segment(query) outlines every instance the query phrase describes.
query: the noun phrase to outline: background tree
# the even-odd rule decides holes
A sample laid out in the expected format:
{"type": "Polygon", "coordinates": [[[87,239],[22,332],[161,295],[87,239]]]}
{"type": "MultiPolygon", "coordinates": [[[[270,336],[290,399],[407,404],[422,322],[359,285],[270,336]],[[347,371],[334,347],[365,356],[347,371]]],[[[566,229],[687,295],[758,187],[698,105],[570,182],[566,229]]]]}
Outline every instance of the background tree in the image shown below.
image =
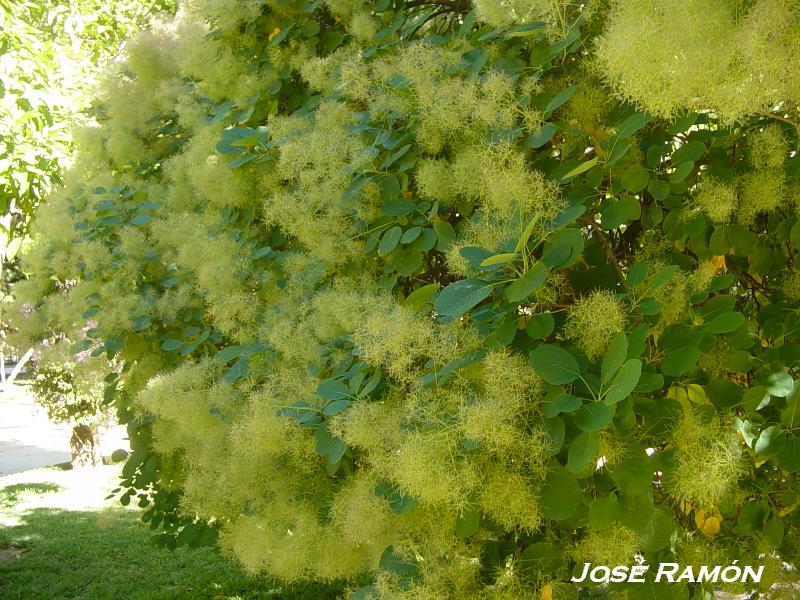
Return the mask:
{"type": "MultiPolygon", "coordinates": [[[[90,107],[97,75],[119,51],[123,42],[150,21],[156,13],[175,9],[171,2],[162,0],[97,2],[92,0],[61,2],[34,0],[16,1],[0,0],[0,213],[0,312],[0,377],[5,385],[5,339],[8,332],[5,311],[13,296],[13,284],[21,278],[19,255],[37,208],[53,187],[60,184],[63,170],[69,163],[73,153],[72,128],[91,121],[90,107]]],[[[53,357],[52,344],[73,331],[53,331],[38,345],[18,348],[17,362],[9,378],[11,382],[31,357],[32,384],[30,390],[54,422],[69,422],[73,428],[71,446],[74,464],[94,464],[98,446],[97,425],[109,416],[103,408],[103,382],[89,366],[88,356],[66,352],[60,347],[53,357]]]]}
{"type": "MultiPolygon", "coordinates": [[[[653,1],[590,3],[490,0],[467,2],[329,1],[187,3],[173,22],[153,28],[128,46],[124,61],[101,82],[97,125],[84,130],[77,163],[39,214],[18,295],[36,309],[18,320],[23,339],[90,326],[71,349],[116,361],[106,387],[131,435],[133,452],[122,473],[121,501],[137,500],[164,543],[218,543],[251,570],[292,579],[374,576],[376,582],[353,597],[576,598],[598,586],[568,581],[581,563],[630,564],[638,552],[650,563],[765,565],[760,591],[791,577],[780,561],[798,555],[798,298],[798,89],[786,67],[800,61],[800,11],[793,3],[770,0],[718,3],[653,1]]],[[[633,598],[705,598],[712,587],[746,590],[755,584],[720,583],[612,584],[609,592],[633,598]]]]}
{"type": "MultiPolygon", "coordinates": [[[[38,0],[0,0],[0,214],[0,273],[2,277],[2,299],[4,303],[11,299],[10,285],[19,279],[18,254],[27,235],[35,209],[52,188],[60,183],[62,170],[67,166],[73,150],[71,126],[91,118],[86,112],[92,100],[95,80],[103,65],[119,52],[122,43],[158,13],[175,9],[169,0],[134,0],[58,2],[38,0]]],[[[0,371],[5,382],[5,368],[0,364],[0,371]]],[[[6,335],[6,325],[2,324],[2,336],[6,335]]]]}

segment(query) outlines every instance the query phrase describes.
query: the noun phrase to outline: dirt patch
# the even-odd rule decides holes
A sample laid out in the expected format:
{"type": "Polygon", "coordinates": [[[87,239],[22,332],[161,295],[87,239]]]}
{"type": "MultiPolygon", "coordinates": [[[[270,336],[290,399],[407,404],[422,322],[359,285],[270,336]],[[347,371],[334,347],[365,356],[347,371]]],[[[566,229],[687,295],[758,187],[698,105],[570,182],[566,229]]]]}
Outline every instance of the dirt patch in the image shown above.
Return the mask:
{"type": "Polygon", "coordinates": [[[8,562],[17,559],[21,558],[24,553],[29,551],[25,548],[18,547],[13,545],[8,547],[0,549],[0,563],[8,562]]]}

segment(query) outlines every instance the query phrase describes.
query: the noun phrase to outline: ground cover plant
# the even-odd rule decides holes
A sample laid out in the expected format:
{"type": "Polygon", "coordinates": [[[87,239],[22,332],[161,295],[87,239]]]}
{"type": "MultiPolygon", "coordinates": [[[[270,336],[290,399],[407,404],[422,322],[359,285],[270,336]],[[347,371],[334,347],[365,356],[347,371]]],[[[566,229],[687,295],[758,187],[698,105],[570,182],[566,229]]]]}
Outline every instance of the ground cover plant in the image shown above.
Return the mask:
{"type": "Polygon", "coordinates": [[[63,185],[40,211],[25,266],[28,279],[17,287],[22,342],[66,331],[70,351],[108,360],[105,397],[129,428],[132,446],[119,491],[123,504],[138,503],[166,546],[218,544],[251,571],[291,581],[373,577],[372,585],[352,590],[354,598],[574,598],[602,592],[629,598],[706,598],[714,586],[791,596],[791,575],[781,564],[798,556],[800,437],[797,250],[799,242],[800,7],[783,0],[552,2],[504,0],[248,1],[185,2],[174,17],[139,37],[101,84],[97,125],[79,132],[80,152],[63,185]],[[569,578],[584,563],[631,564],[637,555],[650,564],[765,566],[761,583],[575,584],[569,578]]]}

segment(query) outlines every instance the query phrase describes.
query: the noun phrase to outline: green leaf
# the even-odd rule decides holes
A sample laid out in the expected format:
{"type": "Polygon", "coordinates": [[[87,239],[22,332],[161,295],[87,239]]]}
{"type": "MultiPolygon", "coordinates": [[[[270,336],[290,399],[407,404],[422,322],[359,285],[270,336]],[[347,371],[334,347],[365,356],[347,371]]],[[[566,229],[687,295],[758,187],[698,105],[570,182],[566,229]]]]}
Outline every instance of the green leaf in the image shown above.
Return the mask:
{"type": "Polygon", "coordinates": [[[131,224],[136,225],[140,225],[145,224],[151,221],[151,215],[144,213],[142,214],[138,214],[131,219],[131,224]]]}
{"type": "Polygon", "coordinates": [[[642,549],[652,552],[660,550],[668,545],[676,524],[671,515],[663,507],[658,507],[653,513],[650,519],[641,534],[639,543],[642,549]]]}
{"type": "Polygon", "coordinates": [[[219,351],[215,356],[214,359],[218,364],[225,364],[238,357],[242,354],[243,347],[239,345],[231,345],[233,346],[228,346],[219,351]]]}
{"type": "Polygon", "coordinates": [[[599,210],[601,217],[601,222],[604,229],[615,229],[628,222],[638,219],[641,214],[641,208],[638,200],[633,196],[626,194],[619,198],[607,198],[603,199],[600,205],[599,210]]]}
{"type": "Polygon", "coordinates": [[[787,397],[792,392],[794,385],[793,378],[788,373],[782,372],[777,372],[769,375],[766,379],[766,383],[767,391],[772,395],[778,397],[787,397]]]}
{"type": "Polygon", "coordinates": [[[542,414],[547,418],[551,418],[561,413],[569,413],[581,407],[583,403],[583,399],[568,393],[563,390],[552,396],[549,393],[542,403],[542,414]]]}
{"type": "Polygon", "coordinates": [[[379,561],[379,568],[389,572],[400,577],[410,577],[416,575],[418,568],[417,563],[400,557],[394,551],[393,546],[389,546],[384,551],[379,561]]]}
{"type": "Polygon", "coordinates": [[[554,232],[545,243],[542,256],[541,262],[549,268],[562,267],[567,266],[577,261],[584,248],[584,240],[582,232],[576,228],[565,228],[554,232]]]}
{"type": "Polygon", "coordinates": [[[537,220],[534,216],[529,222],[526,227],[523,231],[518,240],[514,250],[515,254],[521,253],[525,248],[531,236],[533,231],[537,224],[537,220]]]}
{"type": "Polygon", "coordinates": [[[641,492],[635,493],[625,493],[621,489],[620,502],[623,514],[620,520],[623,525],[632,529],[638,532],[644,531],[652,517],[655,510],[651,493],[641,492]]]}
{"type": "Polygon", "coordinates": [[[641,262],[635,262],[630,268],[626,277],[626,281],[631,288],[635,287],[644,281],[648,273],[648,264],[641,262]]]}
{"type": "Polygon", "coordinates": [[[434,224],[434,229],[438,237],[437,244],[437,248],[440,250],[445,250],[456,238],[456,233],[453,227],[449,222],[442,221],[434,224]]]}
{"type": "Polygon", "coordinates": [[[250,372],[249,367],[249,360],[242,355],[230,368],[223,377],[223,381],[228,384],[231,385],[241,378],[248,376],[250,372]]]}
{"type": "Polygon", "coordinates": [[[554,329],[554,320],[551,313],[540,313],[531,316],[526,326],[526,332],[530,338],[535,340],[547,338],[554,329]]]}
{"type": "Polygon", "coordinates": [[[576,426],[581,430],[587,432],[599,431],[603,429],[612,421],[616,411],[616,407],[607,405],[601,402],[588,402],[583,405],[577,415],[575,421],[576,426]]]}
{"type": "Polygon", "coordinates": [[[780,546],[784,537],[785,530],[783,521],[778,512],[777,509],[773,509],[772,513],[765,523],[763,529],[764,538],[770,545],[769,549],[774,550],[780,546]]]}
{"type": "Polygon", "coordinates": [[[382,481],[375,486],[375,494],[386,499],[387,499],[392,510],[395,514],[402,515],[406,514],[418,505],[418,501],[412,497],[405,495],[397,488],[388,482],[382,481]]]}
{"type": "Polygon", "coordinates": [[[628,343],[626,334],[623,332],[619,332],[612,339],[602,360],[601,367],[601,382],[606,383],[615,375],[626,359],[628,350],[628,343]]]}
{"type": "Polygon", "coordinates": [[[520,302],[528,298],[532,292],[539,288],[545,281],[548,271],[543,262],[537,262],[534,266],[529,269],[524,275],[512,283],[506,288],[505,293],[506,298],[511,302],[520,302]]]}
{"type": "Polygon", "coordinates": [[[232,160],[227,163],[227,168],[232,170],[245,165],[253,161],[258,158],[258,154],[248,153],[249,154],[244,154],[232,160]]]}
{"type": "Polygon", "coordinates": [[[515,252],[507,252],[509,253],[504,253],[493,255],[481,261],[480,266],[483,267],[487,267],[501,264],[505,264],[511,261],[515,258],[516,254],[515,252]]]}
{"type": "Polygon", "coordinates": [[[378,589],[373,585],[366,585],[366,586],[359,588],[350,596],[350,600],[377,600],[380,596],[378,589]]]}
{"type": "Polygon", "coordinates": [[[650,193],[657,201],[662,202],[669,196],[670,188],[669,183],[653,176],[648,185],[648,190],[650,193]]]}
{"type": "Polygon", "coordinates": [[[560,92],[548,102],[543,111],[545,117],[549,116],[554,111],[565,103],[575,94],[578,89],[579,85],[571,85],[560,92]]]}
{"type": "Polygon", "coordinates": [[[560,521],[565,520],[572,516],[581,504],[583,497],[583,493],[576,479],[562,468],[557,468],[549,473],[544,482],[540,496],[542,514],[545,518],[560,521]]]}
{"type": "Polygon", "coordinates": [[[594,529],[602,529],[610,525],[622,517],[622,508],[616,495],[612,492],[605,496],[600,496],[593,500],[589,507],[589,520],[590,526],[594,529]]]}
{"type": "Polygon", "coordinates": [[[547,24],[540,22],[530,22],[515,27],[509,30],[505,33],[505,37],[511,38],[516,37],[523,37],[530,36],[545,28],[547,24]]]}
{"type": "Polygon", "coordinates": [[[521,565],[524,570],[528,570],[540,573],[551,573],[557,571],[563,564],[563,552],[561,547],[551,543],[545,542],[537,542],[527,547],[523,552],[521,558],[521,565]]]}
{"type": "Polygon", "coordinates": [[[787,435],[785,442],[779,449],[776,456],[778,463],[783,470],[792,473],[800,472],[800,437],[793,435],[787,435]]]}
{"type": "Polygon", "coordinates": [[[418,238],[422,232],[422,228],[419,226],[414,226],[405,231],[402,236],[400,240],[400,244],[408,244],[412,242],[418,238]]]}
{"type": "Polygon", "coordinates": [[[685,161],[695,162],[704,155],[706,151],[706,147],[702,142],[696,141],[690,141],[679,148],[673,153],[671,159],[673,164],[676,165],[685,161]]]}
{"type": "Polygon", "coordinates": [[[796,249],[800,249],[800,219],[791,227],[790,234],[789,238],[790,242],[796,249]]]}
{"type": "Polygon", "coordinates": [[[386,255],[393,251],[398,246],[403,233],[402,229],[398,226],[395,225],[385,232],[382,237],[379,246],[379,250],[381,254],[386,255]]]}
{"type": "Polygon", "coordinates": [[[678,269],[678,265],[670,265],[659,272],[653,279],[650,284],[650,289],[654,290],[660,288],[671,280],[674,276],[678,269]]]}
{"type": "MultiPolygon", "coordinates": [[[[85,351],[92,347],[93,343],[92,339],[86,339],[78,341],[70,346],[70,350],[73,354],[77,354],[85,351]]],[[[170,351],[179,348],[182,344],[182,342],[175,340],[167,340],[162,344],[162,348],[166,351],[170,351]],[[170,346],[166,348],[164,346],[170,342],[177,342],[178,346],[174,348],[170,346]]]]}
{"type": "MultiPolygon", "coordinates": [[[[781,414],[781,422],[787,429],[794,430],[800,426],[800,385],[793,386],[792,392],[786,396],[786,405],[781,414]]],[[[766,389],[757,385],[763,390],[766,389]]]]}
{"type": "Polygon", "coordinates": [[[632,393],[638,382],[641,375],[642,363],[639,359],[629,359],[623,365],[614,378],[609,388],[604,395],[604,400],[606,404],[610,406],[615,404],[626,398],[632,393]]]}
{"type": "Polygon", "coordinates": [[[317,395],[327,400],[332,401],[350,398],[351,394],[347,386],[340,381],[333,379],[324,379],[318,386],[316,390],[317,395]]]}
{"type": "Polygon", "coordinates": [[[683,181],[693,172],[694,168],[694,163],[690,161],[686,162],[680,163],[670,175],[670,183],[679,183],[683,181]]]}
{"type": "Polygon", "coordinates": [[[184,344],[181,340],[170,339],[163,342],[161,346],[163,350],[168,352],[177,350],[183,346],[184,344]]]}
{"type": "Polygon", "coordinates": [[[573,204],[560,211],[553,220],[551,224],[551,230],[557,230],[574,221],[586,211],[586,207],[581,204],[573,204]]]}
{"type": "Polygon", "coordinates": [[[383,171],[388,169],[392,165],[396,162],[408,152],[410,151],[414,144],[406,144],[397,150],[393,152],[388,154],[380,166],[379,169],[383,171]]]}
{"type": "Polygon", "coordinates": [[[616,136],[617,139],[624,139],[630,137],[650,121],[650,116],[645,113],[640,113],[636,112],[627,118],[618,126],[616,136]]]}
{"type": "Polygon", "coordinates": [[[706,393],[710,401],[715,405],[723,410],[727,410],[741,404],[743,399],[743,390],[738,385],[726,378],[711,381],[706,388],[706,393]]]}
{"type": "Polygon", "coordinates": [[[744,503],[740,511],[734,532],[746,535],[753,535],[754,533],[762,531],[764,522],[765,522],[768,510],[763,499],[759,499],[744,503]]]}
{"type": "Polygon", "coordinates": [[[456,534],[460,537],[465,538],[471,536],[479,530],[480,518],[480,511],[476,508],[471,508],[466,510],[456,519],[455,528],[456,534]]]}
{"type": "Polygon", "coordinates": [[[397,198],[384,201],[382,209],[383,214],[390,216],[402,216],[410,214],[417,208],[413,201],[403,198],[397,198]]]}
{"type": "Polygon", "coordinates": [[[325,422],[316,428],[316,452],[323,456],[327,456],[327,464],[334,465],[339,462],[346,452],[347,447],[344,440],[332,435],[328,429],[325,422]]]}
{"type": "Polygon", "coordinates": [[[435,302],[434,307],[442,321],[450,321],[458,318],[485,299],[490,295],[495,284],[477,279],[463,279],[449,285],[442,290],[435,302]]]}
{"type": "Polygon", "coordinates": [[[580,371],[577,361],[569,352],[557,345],[542,344],[530,352],[529,357],[534,370],[548,383],[557,385],[570,383],[579,377],[580,371]]]}
{"type": "Polygon", "coordinates": [[[606,167],[612,167],[622,159],[629,151],[632,145],[629,140],[615,140],[609,157],[606,162],[606,167]]]}
{"type": "Polygon", "coordinates": [[[420,310],[427,304],[428,304],[439,287],[439,283],[431,283],[414,290],[403,302],[403,304],[420,310]]]}
{"type": "Polygon", "coordinates": [[[623,171],[619,181],[623,188],[633,193],[638,193],[647,187],[650,179],[650,174],[641,164],[635,163],[623,171]]]}
{"type": "Polygon", "coordinates": [[[556,417],[543,419],[544,430],[550,443],[549,444],[549,451],[551,456],[559,452],[564,442],[566,432],[563,418],[556,416],[556,417]]]}
{"type": "Polygon", "coordinates": [[[739,328],[745,321],[745,317],[741,313],[734,311],[728,311],[717,315],[707,324],[707,329],[710,333],[719,334],[729,333],[739,328]]]}
{"type": "Polygon", "coordinates": [[[565,174],[560,177],[559,183],[564,183],[573,178],[589,170],[596,165],[598,161],[598,156],[588,161],[582,163],[576,167],[572,169],[565,174]]]}
{"type": "Polygon", "coordinates": [[[783,430],[780,426],[773,425],[763,430],[756,441],[754,447],[755,452],[757,456],[768,457],[775,455],[781,448],[784,444],[786,440],[785,434],[783,430]]]}
{"type": "Polygon", "coordinates": [[[667,375],[678,378],[696,366],[702,352],[696,347],[682,347],[670,351],[666,356],[661,365],[662,372],[667,375]]]}
{"type": "Polygon", "coordinates": [[[640,313],[645,316],[658,314],[657,313],[663,308],[663,304],[652,298],[646,298],[638,303],[637,308],[640,313]]]}
{"type": "Polygon", "coordinates": [[[651,490],[654,476],[653,460],[641,448],[634,446],[624,460],[609,469],[609,474],[620,490],[631,495],[643,494],[651,490]]]}
{"type": "Polygon", "coordinates": [[[594,465],[601,448],[601,435],[598,431],[586,432],[584,431],[576,436],[569,446],[567,466],[567,470],[576,475],[583,473],[594,465]]]}
{"type": "Polygon", "coordinates": [[[524,147],[536,149],[542,147],[551,140],[558,128],[551,123],[544,123],[537,132],[526,136],[524,143],[523,142],[524,147]]]}
{"type": "Polygon", "coordinates": [[[327,403],[322,411],[325,416],[333,416],[345,410],[349,407],[351,403],[349,399],[340,399],[327,403]]]}

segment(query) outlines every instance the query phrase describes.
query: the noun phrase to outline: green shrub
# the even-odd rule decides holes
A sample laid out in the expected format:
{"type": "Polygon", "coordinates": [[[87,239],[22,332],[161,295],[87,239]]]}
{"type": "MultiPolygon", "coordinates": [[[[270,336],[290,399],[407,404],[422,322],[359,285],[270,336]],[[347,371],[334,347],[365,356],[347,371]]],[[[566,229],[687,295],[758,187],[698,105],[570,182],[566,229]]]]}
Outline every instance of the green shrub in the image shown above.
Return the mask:
{"type": "MultiPolygon", "coordinates": [[[[666,2],[597,3],[486,1],[470,2],[237,1],[186,3],[172,22],[157,26],[127,47],[125,59],[102,82],[97,126],[81,131],[81,151],[61,190],[42,208],[18,297],[37,309],[19,320],[22,339],[94,325],[70,349],[116,361],[107,386],[133,439],[121,489],[123,503],[137,500],[166,545],[218,543],[252,570],[288,580],[376,576],[359,597],[482,598],[578,597],[570,573],[585,560],[633,562],[636,551],[648,562],[767,565],[760,590],[785,577],[780,561],[797,555],[799,491],[798,282],[794,257],[800,244],[797,81],[790,66],[800,59],[800,14],[791,2],[666,2]]],[[[630,597],[702,598],[711,586],[680,583],[669,585],[613,584],[610,591],[630,597]]]]}

